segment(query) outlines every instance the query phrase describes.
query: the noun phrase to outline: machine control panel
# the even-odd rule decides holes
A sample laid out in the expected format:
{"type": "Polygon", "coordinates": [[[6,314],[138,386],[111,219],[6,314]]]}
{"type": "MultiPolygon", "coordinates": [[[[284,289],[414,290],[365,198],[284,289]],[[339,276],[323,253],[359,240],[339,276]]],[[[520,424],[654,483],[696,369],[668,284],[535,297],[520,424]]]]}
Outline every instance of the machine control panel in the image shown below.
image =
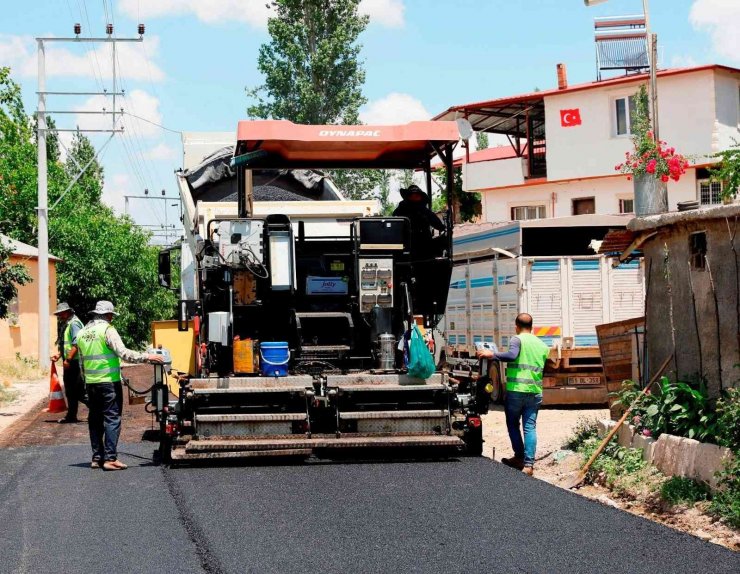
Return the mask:
{"type": "Polygon", "coordinates": [[[220,222],[217,228],[219,241],[218,248],[221,260],[232,267],[240,268],[245,267],[247,263],[263,263],[263,233],[264,223],[260,220],[226,220],[220,222]]]}
{"type": "Polygon", "coordinates": [[[359,280],[361,312],[369,313],[375,305],[385,308],[393,308],[393,258],[360,258],[359,263],[359,280]]]}

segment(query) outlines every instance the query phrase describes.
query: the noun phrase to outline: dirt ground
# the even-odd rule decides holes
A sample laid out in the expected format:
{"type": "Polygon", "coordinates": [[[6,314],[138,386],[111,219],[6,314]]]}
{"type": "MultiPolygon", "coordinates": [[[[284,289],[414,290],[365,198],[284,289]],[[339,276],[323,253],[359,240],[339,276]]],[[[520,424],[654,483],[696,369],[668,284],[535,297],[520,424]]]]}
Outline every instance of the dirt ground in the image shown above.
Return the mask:
{"type": "MultiPolygon", "coordinates": [[[[27,446],[44,446],[70,444],[85,444],[89,442],[87,419],[88,411],[84,405],[79,405],[78,418],[81,422],[74,424],[61,424],[57,422],[65,413],[51,414],[45,411],[48,404],[48,397],[44,398],[0,434],[0,448],[27,446]]],[[[126,390],[124,387],[124,400],[121,442],[138,442],[152,438],[151,430],[155,428],[155,422],[152,415],[145,412],[143,404],[129,405],[127,399],[126,390]]]]}
{"type": "MultiPolygon", "coordinates": [[[[564,441],[571,435],[572,431],[579,419],[595,419],[609,418],[609,409],[600,407],[544,407],[539,410],[537,425],[537,431],[538,441],[536,459],[541,459],[551,453],[560,449],[564,441]]],[[[495,459],[499,460],[503,457],[509,457],[513,456],[506,427],[503,406],[497,406],[487,414],[483,416],[484,442],[483,454],[487,457],[492,457],[492,451],[495,447],[495,459]]]]}

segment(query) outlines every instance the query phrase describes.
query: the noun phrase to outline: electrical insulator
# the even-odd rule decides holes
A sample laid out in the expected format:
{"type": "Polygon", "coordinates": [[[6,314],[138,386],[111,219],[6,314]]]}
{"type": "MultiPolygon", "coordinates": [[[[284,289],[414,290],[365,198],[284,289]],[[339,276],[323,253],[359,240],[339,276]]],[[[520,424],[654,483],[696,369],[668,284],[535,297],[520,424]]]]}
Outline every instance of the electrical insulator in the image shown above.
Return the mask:
{"type": "Polygon", "coordinates": [[[75,23],[74,26],[74,34],[78,36],[81,34],[81,24],[79,23],[75,23]]]}
{"type": "Polygon", "coordinates": [[[145,32],[145,25],[142,23],[141,22],[138,26],[138,31],[139,35],[143,35],[145,32]]]}
{"type": "Polygon", "coordinates": [[[107,35],[112,35],[113,33],[113,25],[111,24],[106,24],[106,31],[107,35]]]}

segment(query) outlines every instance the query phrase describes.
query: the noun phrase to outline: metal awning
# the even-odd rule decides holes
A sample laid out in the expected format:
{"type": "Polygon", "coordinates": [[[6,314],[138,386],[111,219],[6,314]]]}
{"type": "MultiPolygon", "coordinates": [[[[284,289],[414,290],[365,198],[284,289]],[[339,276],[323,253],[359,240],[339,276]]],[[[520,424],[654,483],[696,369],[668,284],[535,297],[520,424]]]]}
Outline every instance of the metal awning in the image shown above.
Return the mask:
{"type": "Polygon", "coordinates": [[[507,98],[476,104],[451,108],[439,115],[435,119],[446,121],[462,118],[467,119],[475,131],[480,131],[503,134],[512,137],[527,138],[527,118],[537,123],[544,122],[545,117],[544,96],[535,93],[521,98],[507,98]]]}
{"type": "Polygon", "coordinates": [[[301,125],[283,120],[267,120],[263,121],[240,121],[238,125],[235,160],[246,163],[252,168],[411,168],[424,167],[443,148],[456,145],[461,136],[456,122],[419,121],[397,126],[360,125],[356,126],[326,125],[301,125]]]}

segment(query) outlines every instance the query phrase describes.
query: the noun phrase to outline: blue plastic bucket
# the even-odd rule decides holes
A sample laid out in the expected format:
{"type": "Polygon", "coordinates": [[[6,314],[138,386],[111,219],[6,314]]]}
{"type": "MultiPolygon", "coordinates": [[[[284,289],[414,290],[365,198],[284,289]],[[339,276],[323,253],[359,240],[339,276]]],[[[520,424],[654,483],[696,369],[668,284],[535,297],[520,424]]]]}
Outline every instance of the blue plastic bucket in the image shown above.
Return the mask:
{"type": "Polygon", "coordinates": [[[260,370],[264,376],[268,376],[283,377],[288,375],[288,365],[290,358],[290,353],[287,342],[262,342],[260,345],[260,370]]]}

